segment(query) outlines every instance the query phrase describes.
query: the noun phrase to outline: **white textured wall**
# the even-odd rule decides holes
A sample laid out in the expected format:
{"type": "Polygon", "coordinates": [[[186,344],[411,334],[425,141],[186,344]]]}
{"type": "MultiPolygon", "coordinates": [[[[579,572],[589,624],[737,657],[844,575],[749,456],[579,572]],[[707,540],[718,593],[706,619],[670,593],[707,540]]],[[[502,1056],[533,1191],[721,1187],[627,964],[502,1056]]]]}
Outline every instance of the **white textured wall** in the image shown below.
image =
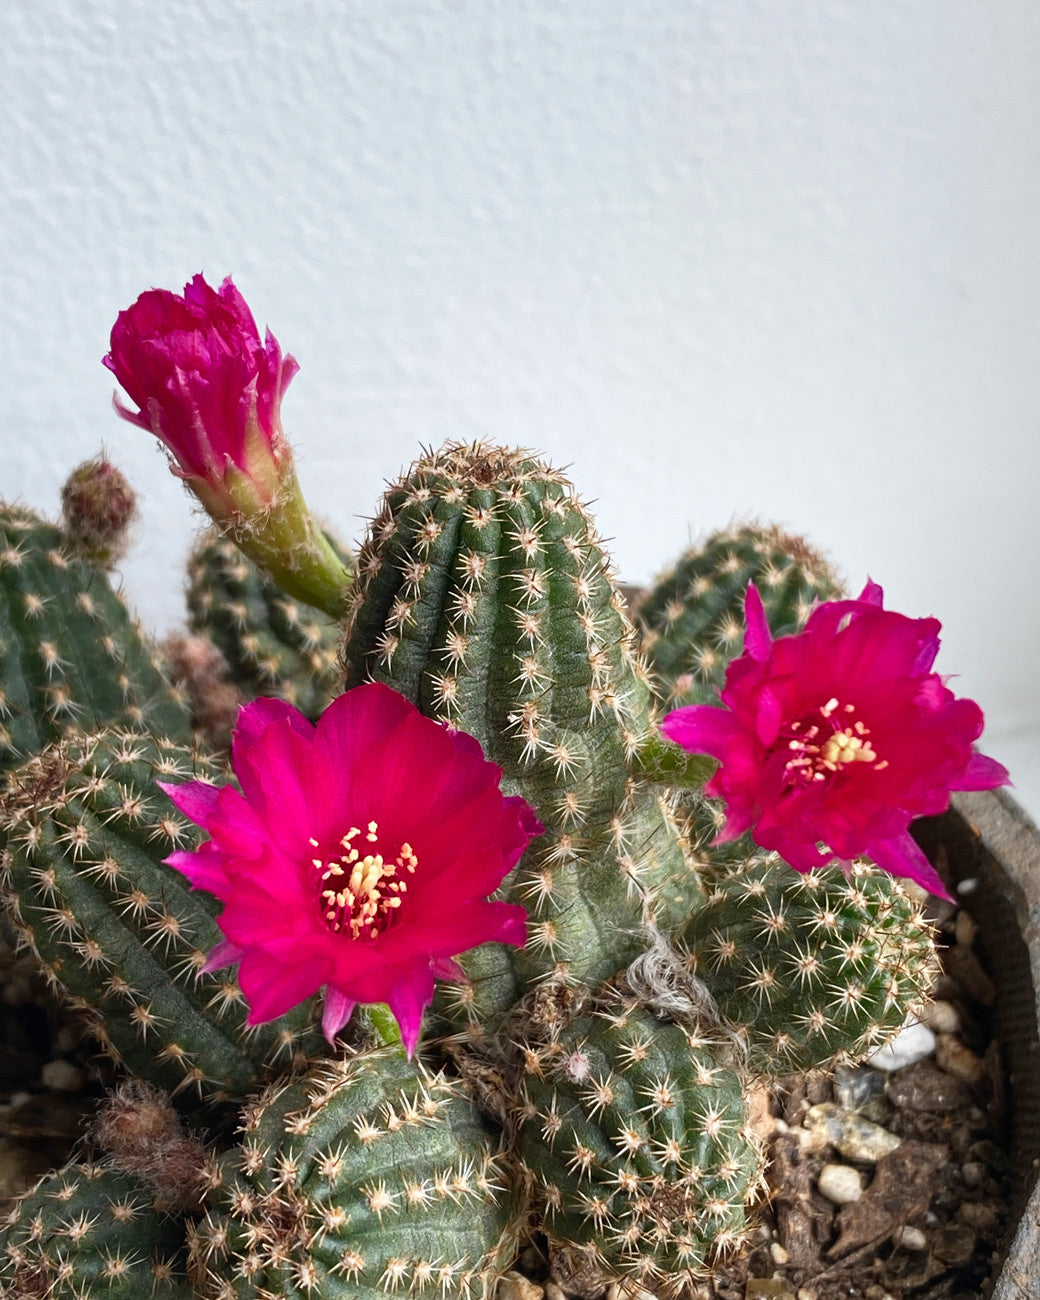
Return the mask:
{"type": "Polygon", "coordinates": [[[110,415],[111,378],[99,365],[114,314],[148,285],[178,287],[200,268],[215,282],[228,270],[301,367],[284,408],[311,501],[349,537],[359,534],[381,484],[425,442],[480,435],[530,445],[572,465],[628,580],[646,580],[692,536],[753,510],[810,533],[856,584],[870,571],[906,613],[939,615],[947,628],[940,664],[988,709],[991,753],[1020,760],[1019,783],[1028,788],[1040,722],[1040,590],[1038,290],[1040,6],[1011,0],[570,0],[7,0],[3,18],[0,231],[4,262],[2,492],[53,511],[59,476],[103,442],[143,491],[144,522],[125,585],[148,623],[161,628],[179,617],[178,559],[188,546],[192,509],[146,438],[110,415]]]}

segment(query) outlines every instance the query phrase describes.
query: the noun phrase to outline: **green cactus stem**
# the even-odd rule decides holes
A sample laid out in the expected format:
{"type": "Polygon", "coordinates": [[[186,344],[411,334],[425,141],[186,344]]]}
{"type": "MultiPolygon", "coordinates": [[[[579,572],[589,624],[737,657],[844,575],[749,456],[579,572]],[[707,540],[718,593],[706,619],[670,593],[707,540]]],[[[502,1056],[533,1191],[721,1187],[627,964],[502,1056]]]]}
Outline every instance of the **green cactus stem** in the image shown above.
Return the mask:
{"type": "Polygon", "coordinates": [[[47,1175],[15,1203],[0,1230],[0,1293],[12,1300],[175,1300],[191,1300],[195,1294],[185,1278],[185,1224],[183,1218],[156,1209],[138,1182],[124,1174],[97,1164],[71,1165],[47,1175]]]}
{"type": "Polygon", "coordinates": [[[614,1280],[669,1296],[704,1275],[711,1262],[741,1243],[745,1233],[745,1204],[760,1177],[761,1155],[747,1124],[741,1081],[717,1044],[677,1025],[660,1022],[639,1007],[622,1005],[607,1013],[575,1020],[561,1037],[529,1056],[517,1106],[517,1153],[555,1255],[554,1274],[563,1284],[575,1270],[605,1286],[614,1280]]]}
{"type": "Polygon", "coordinates": [[[742,870],[717,878],[705,905],[693,915],[681,936],[692,972],[708,985],[723,1016],[747,1038],[749,1068],[764,1075],[782,1075],[864,1057],[904,1024],[909,1012],[925,1000],[936,971],[932,933],[899,879],[859,863],[850,868],[848,881],[838,867],[800,875],[774,855],[749,861],[742,870]]]}
{"type": "Polygon", "coordinates": [[[509,1264],[515,1244],[515,1212],[502,1185],[498,1138],[458,1084],[387,1047],[364,1054],[326,1063],[304,1081],[275,1088],[248,1109],[240,1149],[224,1158],[225,1180],[211,1195],[211,1211],[191,1230],[191,1273],[199,1294],[209,1300],[243,1300],[276,1295],[285,1300],[371,1300],[397,1294],[480,1298],[509,1264]]]}
{"type": "Polygon", "coordinates": [[[22,508],[0,505],[0,772],[75,730],[89,730],[108,725],[141,727],[177,740],[190,741],[192,724],[185,703],[164,678],[159,661],[103,573],[71,555],[62,531],[22,508]]]}
{"type": "Polygon", "coordinates": [[[270,1024],[247,1028],[245,1005],[233,971],[201,974],[208,951],[223,939],[214,918],[221,904],[206,892],[192,892],[185,878],[161,861],[175,850],[195,848],[203,834],[179,815],[155,781],[225,778],[224,770],[192,751],[149,736],[117,731],[69,742],[50,749],[14,774],[0,816],[9,829],[2,876],[21,941],[35,952],[54,989],[87,1016],[103,1046],[133,1073],[178,1097],[179,1104],[244,1097],[296,1057],[323,1054],[324,1042],[317,1030],[314,998],[270,1024]]]}
{"type": "Polygon", "coordinates": [[[698,889],[663,806],[668,802],[631,772],[651,731],[648,689],[625,606],[589,516],[564,476],[523,451],[453,443],[423,458],[389,490],[359,557],[345,649],[348,688],[371,678],[389,683],[433,717],[476,736],[488,757],[504,768],[503,790],[525,796],[547,828],[503,885],[501,896],[529,908],[528,946],[520,952],[489,944],[462,959],[472,983],[440,1005],[446,1016],[486,1028],[536,982],[549,976],[596,984],[627,964],[639,949],[643,922],[649,914],[683,917],[698,889]]]}
{"type": "Polygon", "coordinates": [[[827,561],[803,541],[776,528],[743,524],[714,534],[702,545],[691,548],[641,596],[635,612],[641,638],[661,701],[669,707],[715,702],[729,661],[742,653],[744,629],[744,597],[749,583],[756,583],[774,637],[800,631],[815,601],[840,598],[843,592],[827,561]]]}

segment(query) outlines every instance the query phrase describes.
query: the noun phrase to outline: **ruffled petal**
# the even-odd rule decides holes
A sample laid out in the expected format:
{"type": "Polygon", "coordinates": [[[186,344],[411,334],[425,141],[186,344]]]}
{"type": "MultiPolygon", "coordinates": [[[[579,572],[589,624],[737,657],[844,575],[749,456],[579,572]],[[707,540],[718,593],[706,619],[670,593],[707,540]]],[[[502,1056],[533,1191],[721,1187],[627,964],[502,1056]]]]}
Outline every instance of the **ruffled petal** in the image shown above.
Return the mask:
{"type": "Polygon", "coordinates": [[[885,840],[874,841],[867,846],[866,852],[879,867],[893,875],[912,879],[929,892],[948,901],[954,901],[941,878],[932,866],[924,852],[908,833],[885,840]]]}
{"type": "Polygon", "coordinates": [[[772,645],[772,638],[761,597],[754,583],[750,583],[747,588],[745,598],[745,613],[746,627],[744,641],[745,650],[752,659],[762,663],[767,662],[772,645]]]}
{"type": "Polygon", "coordinates": [[[660,730],[667,738],[690,752],[707,754],[720,759],[726,758],[731,740],[739,732],[739,725],[733,714],[729,710],[706,705],[693,705],[676,709],[665,716],[660,725],[660,730]]]}

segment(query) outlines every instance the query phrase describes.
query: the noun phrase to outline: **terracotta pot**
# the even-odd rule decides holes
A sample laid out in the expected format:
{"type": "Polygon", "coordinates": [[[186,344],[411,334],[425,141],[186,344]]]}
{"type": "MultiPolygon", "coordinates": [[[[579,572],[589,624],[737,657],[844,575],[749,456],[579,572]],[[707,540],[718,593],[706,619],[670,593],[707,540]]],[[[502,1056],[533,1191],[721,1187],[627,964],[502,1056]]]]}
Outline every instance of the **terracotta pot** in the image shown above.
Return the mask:
{"type": "Polygon", "coordinates": [[[1040,1294],[1040,1010],[1040,831],[1013,799],[1002,791],[955,795],[952,809],[941,817],[920,820],[914,832],[928,851],[946,858],[952,883],[977,882],[961,893],[978,925],[981,956],[997,987],[996,1030],[1004,1052],[1011,1128],[1012,1185],[1010,1226],[992,1300],[1035,1300],[1040,1294]]]}

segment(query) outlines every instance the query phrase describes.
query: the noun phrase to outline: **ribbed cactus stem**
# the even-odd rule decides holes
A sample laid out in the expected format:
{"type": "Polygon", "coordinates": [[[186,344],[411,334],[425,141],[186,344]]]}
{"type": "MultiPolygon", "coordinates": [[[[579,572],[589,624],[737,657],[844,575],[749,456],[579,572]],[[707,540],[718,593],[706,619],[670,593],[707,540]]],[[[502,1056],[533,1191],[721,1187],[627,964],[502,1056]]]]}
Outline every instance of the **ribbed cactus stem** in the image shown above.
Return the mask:
{"type": "Polygon", "coordinates": [[[644,921],[664,909],[673,920],[685,914],[698,890],[658,795],[632,771],[638,755],[652,733],[647,684],[624,603],[591,519],[566,477],[523,450],[451,444],[419,461],[388,493],[360,554],[345,651],[348,688],[370,678],[388,682],[431,716],[473,735],[504,772],[503,789],[524,796],[547,828],[503,885],[502,895],[529,908],[528,943],[520,954],[491,944],[468,955],[462,963],[472,979],[455,1003],[441,1002],[445,1015],[486,1028],[528,989],[548,976],[586,983],[607,979],[639,952],[644,921]]]}

